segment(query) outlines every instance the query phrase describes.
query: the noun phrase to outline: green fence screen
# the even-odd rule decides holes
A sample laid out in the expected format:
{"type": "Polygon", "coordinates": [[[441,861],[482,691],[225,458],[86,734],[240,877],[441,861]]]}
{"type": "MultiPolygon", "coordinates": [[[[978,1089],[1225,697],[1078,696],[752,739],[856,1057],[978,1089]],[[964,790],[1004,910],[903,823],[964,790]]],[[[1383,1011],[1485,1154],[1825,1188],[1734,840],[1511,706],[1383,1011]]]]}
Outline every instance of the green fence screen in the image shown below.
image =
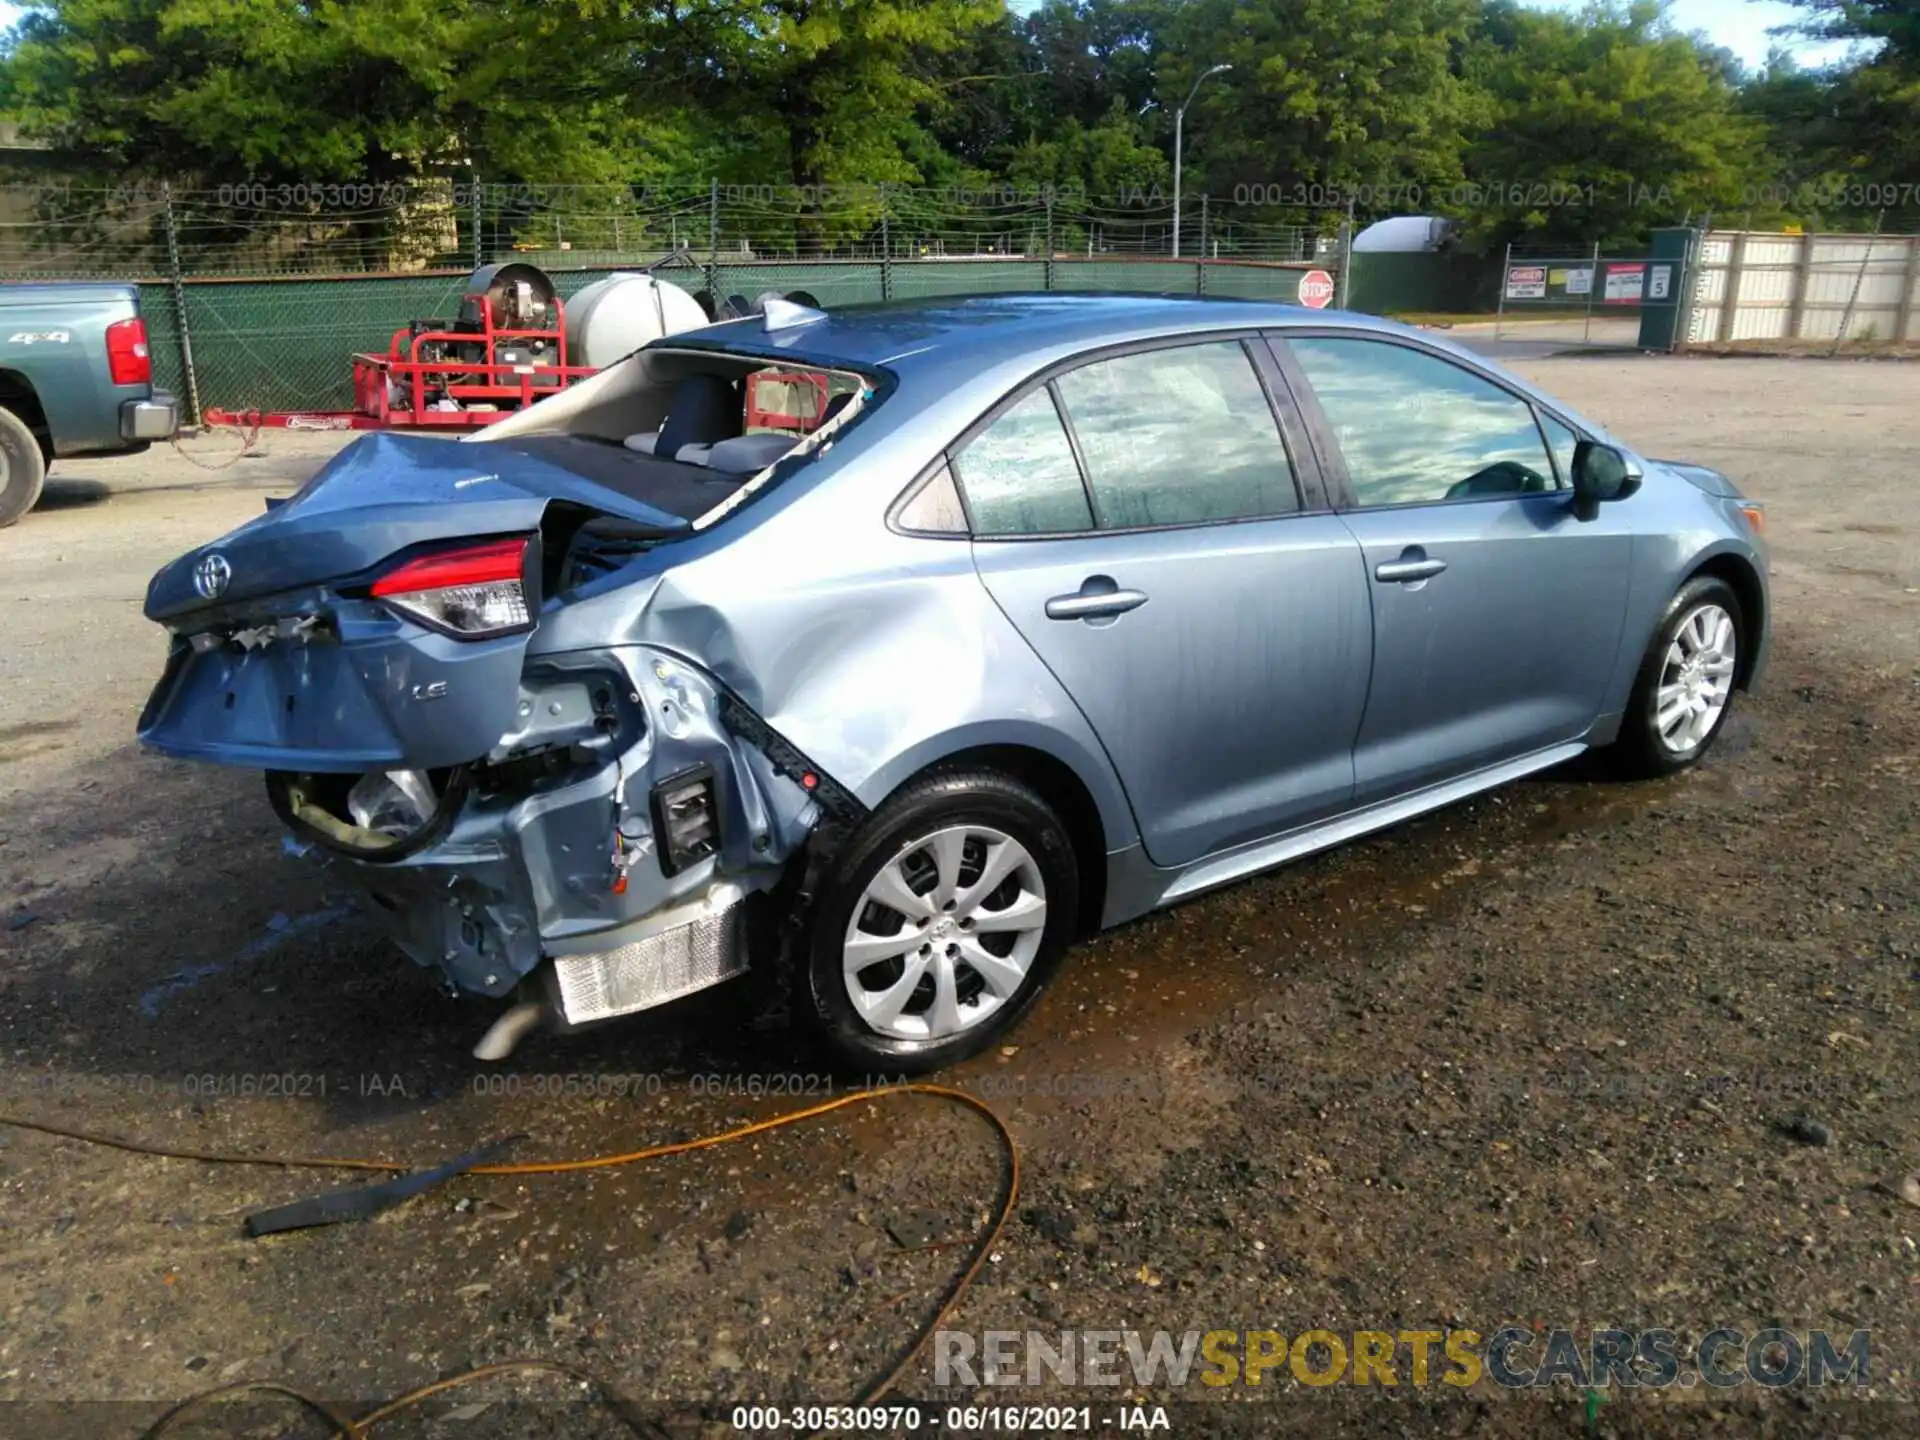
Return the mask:
{"type": "MultiPolygon", "coordinates": [[[[352,407],[350,356],[361,352],[386,353],[392,335],[414,319],[455,316],[468,276],[465,271],[422,274],[232,280],[194,279],[141,286],[158,384],[206,409],[334,411],[352,407]]],[[[1194,295],[1294,302],[1310,265],[1216,260],[1034,259],[1010,258],[727,263],[723,254],[718,264],[667,268],[658,273],[692,292],[707,288],[710,276],[721,297],[805,290],[827,307],[967,294],[1051,291],[1194,295]]],[[[550,270],[563,299],[612,271],[607,269],[550,270]]]]}

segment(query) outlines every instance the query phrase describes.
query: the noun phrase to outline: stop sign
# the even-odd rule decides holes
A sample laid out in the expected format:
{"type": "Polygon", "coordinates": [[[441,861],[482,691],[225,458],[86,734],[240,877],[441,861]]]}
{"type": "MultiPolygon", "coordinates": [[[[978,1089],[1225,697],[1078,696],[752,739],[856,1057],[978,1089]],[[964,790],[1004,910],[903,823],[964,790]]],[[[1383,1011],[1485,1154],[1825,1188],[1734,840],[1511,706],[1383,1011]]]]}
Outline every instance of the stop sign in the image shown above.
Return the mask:
{"type": "Polygon", "coordinates": [[[1299,282],[1298,293],[1299,303],[1310,308],[1320,309],[1328,307],[1336,296],[1334,278],[1325,270],[1315,269],[1302,274],[1299,282]]]}

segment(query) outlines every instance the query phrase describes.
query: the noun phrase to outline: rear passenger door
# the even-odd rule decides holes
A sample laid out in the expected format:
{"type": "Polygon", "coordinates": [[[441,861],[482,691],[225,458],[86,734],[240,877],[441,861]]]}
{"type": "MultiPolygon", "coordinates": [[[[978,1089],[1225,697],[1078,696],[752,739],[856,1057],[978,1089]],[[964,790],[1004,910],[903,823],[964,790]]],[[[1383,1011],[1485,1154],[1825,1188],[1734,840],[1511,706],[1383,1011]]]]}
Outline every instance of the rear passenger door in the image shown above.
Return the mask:
{"type": "Polygon", "coordinates": [[[1593,728],[1621,641],[1634,541],[1631,503],[1577,515],[1567,469],[1576,435],[1565,423],[1492,376],[1432,350],[1387,335],[1288,330],[1277,351],[1322,445],[1332,493],[1364,553],[1374,628],[1373,681],[1355,746],[1356,802],[1363,805],[1577,739],[1593,728]]]}
{"type": "Polygon", "coordinates": [[[1013,395],[951,449],[951,475],[971,526],[976,567],[992,596],[1086,714],[1126,787],[1151,861],[1170,868],[1346,809],[1352,790],[1351,742],[1363,708],[1371,642],[1366,589],[1353,536],[1328,509],[1296,419],[1274,401],[1281,387],[1271,354],[1255,338],[1230,335],[1083,358],[1013,395]]]}

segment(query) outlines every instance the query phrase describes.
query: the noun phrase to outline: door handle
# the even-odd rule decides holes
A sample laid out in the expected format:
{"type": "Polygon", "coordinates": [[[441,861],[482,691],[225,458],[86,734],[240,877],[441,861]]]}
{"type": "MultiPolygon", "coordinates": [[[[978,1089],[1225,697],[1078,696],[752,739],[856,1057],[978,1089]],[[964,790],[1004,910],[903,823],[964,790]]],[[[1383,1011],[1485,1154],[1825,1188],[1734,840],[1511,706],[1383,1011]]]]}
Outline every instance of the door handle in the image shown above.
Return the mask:
{"type": "Polygon", "coordinates": [[[1377,581],[1389,583],[1407,583],[1423,581],[1434,577],[1448,569],[1444,560],[1407,555],[1397,561],[1381,563],[1374,571],[1377,581]]]}
{"type": "Polygon", "coordinates": [[[1095,620],[1117,617],[1146,603],[1149,597],[1142,591],[1116,588],[1106,577],[1090,577],[1078,593],[1053,597],[1046,601],[1045,612],[1049,619],[1066,621],[1075,620],[1095,620]],[[1096,581],[1105,580],[1104,587],[1096,587],[1096,581]]]}

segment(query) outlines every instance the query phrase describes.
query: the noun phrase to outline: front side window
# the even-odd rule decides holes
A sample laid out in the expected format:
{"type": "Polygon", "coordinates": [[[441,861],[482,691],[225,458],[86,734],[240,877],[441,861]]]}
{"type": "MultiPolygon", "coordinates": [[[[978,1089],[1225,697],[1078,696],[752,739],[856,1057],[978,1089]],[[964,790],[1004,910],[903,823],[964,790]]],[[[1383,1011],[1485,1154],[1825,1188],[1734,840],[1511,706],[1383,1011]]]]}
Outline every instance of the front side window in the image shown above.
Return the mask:
{"type": "Polygon", "coordinates": [[[1541,418],[1557,465],[1562,484],[1570,484],[1573,471],[1573,459],[1580,437],[1570,428],[1550,415],[1543,414],[1541,418]]]}
{"type": "Polygon", "coordinates": [[[1246,349],[1234,340],[1133,353],[1091,363],[1062,375],[1056,383],[1084,462],[1098,524],[1104,529],[1196,524],[1288,514],[1300,508],[1293,475],[1273,412],[1246,349]]]}
{"type": "Polygon", "coordinates": [[[1554,466],[1529,403],[1453,362],[1403,345],[1359,338],[1302,337],[1287,342],[1309,380],[1343,453],[1357,505],[1364,508],[1540,493],[1556,489],[1554,466]]]}
{"type": "Polygon", "coordinates": [[[953,458],[952,466],[963,489],[976,534],[988,537],[1073,532],[1092,528],[1092,518],[1077,462],[1049,390],[1041,387],[1002,413],[953,458]]]}

